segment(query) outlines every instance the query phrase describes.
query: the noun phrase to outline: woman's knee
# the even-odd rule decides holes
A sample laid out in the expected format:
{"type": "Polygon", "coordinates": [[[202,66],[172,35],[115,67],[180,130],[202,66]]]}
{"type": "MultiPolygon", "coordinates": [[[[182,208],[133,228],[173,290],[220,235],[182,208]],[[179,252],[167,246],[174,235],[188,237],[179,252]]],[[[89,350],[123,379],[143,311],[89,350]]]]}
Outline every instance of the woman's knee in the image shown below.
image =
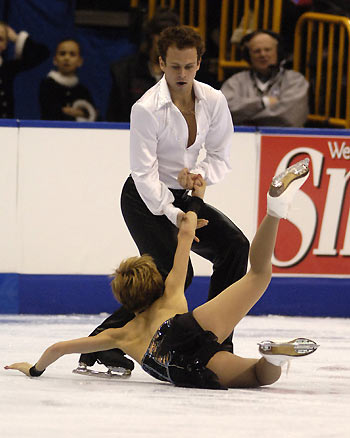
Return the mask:
{"type": "Polygon", "coordinates": [[[281,375],[281,367],[273,365],[268,362],[262,357],[256,364],[255,369],[256,377],[260,387],[261,386],[270,385],[278,381],[281,375]]]}

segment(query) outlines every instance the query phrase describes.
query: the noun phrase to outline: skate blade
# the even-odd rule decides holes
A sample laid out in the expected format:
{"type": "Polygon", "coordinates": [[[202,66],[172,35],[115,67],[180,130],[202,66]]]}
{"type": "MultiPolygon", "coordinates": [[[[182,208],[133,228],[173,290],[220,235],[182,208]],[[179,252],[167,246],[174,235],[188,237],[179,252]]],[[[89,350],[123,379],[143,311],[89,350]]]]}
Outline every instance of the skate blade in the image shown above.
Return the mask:
{"type": "MultiPolygon", "coordinates": [[[[281,195],[293,181],[308,176],[309,172],[308,166],[310,161],[307,157],[306,159],[302,160],[295,164],[289,167],[283,172],[273,178],[270,186],[269,195],[272,197],[277,197],[281,195]]],[[[302,182],[299,183],[302,185],[302,182]]]]}
{"type": "Polygon", "coordinates": [[[305,338],[298,338],[289,342],[275,343],[271,341],[265,341],[258,343],[259,347],[259,350],[265,354],[278,355],[293,356],[295,357],[300,356],[304,356],[313,353],[320,346],[313,341],[305,338]]]}
{"type": "Polygon", "coordinates": [[[95,377],[111,379],[126,379],[130,377],[131,375],[131,371],[127,369],[121,367],[119,368],[108,369],[108,371],[104,372],[103,371],[99,371],[87,368],[77,367],[77,368],[72,370],[72,373],[91,377],[95,377]]]}

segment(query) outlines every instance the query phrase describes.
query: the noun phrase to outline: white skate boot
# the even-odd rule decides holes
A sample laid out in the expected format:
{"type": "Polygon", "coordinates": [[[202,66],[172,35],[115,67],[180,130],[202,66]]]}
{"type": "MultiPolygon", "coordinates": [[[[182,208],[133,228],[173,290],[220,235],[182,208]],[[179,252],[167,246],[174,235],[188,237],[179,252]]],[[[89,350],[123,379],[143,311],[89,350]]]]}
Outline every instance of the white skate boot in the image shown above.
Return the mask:
{"type": "Polygon", "coordinates": [[[270,363],[277,366],[281,366],[288,362],[291,359],[308,355],[316,351],[319,346],[316,342],[305,338],[297,338],[293,340],[288,342],[283,342],[263,341],[258,343],[259,347],[259,351],[262,356],[270,363]]]}
{"type": "Polygon", "coordinates": [[[308,166],[309,162],[309,158],[306,158],[293,165],[280,174],[274,177],[271,183],[269,191],[267,195],[267,214],[274,217],[287,219],[287,216],[289,207],[297,191],[304,183],[310,174],[308,166]]]}

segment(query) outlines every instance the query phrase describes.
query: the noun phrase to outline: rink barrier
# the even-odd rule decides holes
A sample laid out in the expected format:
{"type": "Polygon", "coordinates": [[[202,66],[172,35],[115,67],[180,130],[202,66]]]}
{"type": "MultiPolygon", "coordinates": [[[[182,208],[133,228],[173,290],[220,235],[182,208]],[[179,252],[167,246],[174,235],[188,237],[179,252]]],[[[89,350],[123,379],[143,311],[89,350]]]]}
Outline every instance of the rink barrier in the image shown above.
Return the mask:
{"type": "MultiPolygon", "coordinates": [[[[49,272],[45,273],[21,273],[20,262],[15,270],[11,267],[4,270],[0,262],[0,299],[0,313],[9,314],[88,314],[111,313],[117,306],[111,293],[108,275],[94,275],[82,273],[53,274],[49,272]]],[[[292,277],[284,276],[273,278],[267,292],[252,310],[251,315],[270,314],[314,316],[350,317],[350,281],[349,277],[306,276],[292,277]]],[[[93,123],[55,122],[11,120],[0,120],[0,127],[33,128],[94,129],[102,130],[129,129],[129,124],[118,124],[105,122],[93,123]]],[[[242,134],[257,135],[263,134],[300,136],[307,135],[350,135],[348,130],[289,129],[265,128],[261,130],[249,127],[238,127],[235,131],[242,134]]],[[[197,274],[187,293],[190,309],[202,304],[206,298],[210,277],[195,269],[197,274]]],[[[247,214],[239,225],[250,239],[252,235],[252,226],[248,226],[248,231],[241,226],[246,224],[247,214]]],[[[27,258],[25,267],[27,272],[34,264],[27,258]]],[[[215,204],[222,210],[216,193],[215,195],[215,204]]],[[[16,266],[13,262],[6,264],[6,252],[3,258],[5,265],[16,266]]],[[[247,165],[248,156],[242,164],[242,168],[247,165]]],[[[236,217],[230,213],[225,211],[229,217],[236,217]]],[[[219,185],[227,190],[224,182],[219,185]]],[[[241,209],[250,207],[240,205],[241,209]]],[[[43,266],[48,263],[43,259],[43,266]]],[[[253,215],[249,210],[249,216],[253,215]]]]}
{"type": "MultiPolygon", "coordinates": [[[[90,314],[111,313],[119,307],[113,296],[109,285],[110,281],[109,276],[89,275],[37,275],[15,274],[0,274],[0,314],[90,314]]],[[[350,283],[349,279],[331,278],[318,278],[274,277],[265,293],[258,303],[250,311],[250,315],[264,315],[273,314],[293,316],[337,317],[350,318],[349,294],[345,291],[349,291],[350,283]]],[[[195,278],[186,293],[190,311],[205,302],[211,277],[199,276],[195,278]]]]}

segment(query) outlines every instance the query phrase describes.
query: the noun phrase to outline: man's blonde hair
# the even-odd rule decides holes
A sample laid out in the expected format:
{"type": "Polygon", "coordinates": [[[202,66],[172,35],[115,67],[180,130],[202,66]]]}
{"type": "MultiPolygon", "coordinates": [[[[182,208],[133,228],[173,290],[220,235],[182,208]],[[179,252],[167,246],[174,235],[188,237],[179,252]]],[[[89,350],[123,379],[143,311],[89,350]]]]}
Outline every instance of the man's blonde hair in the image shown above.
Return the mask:
{"type": "Polygon", "coordinates": [[[113,279],[111,285],[113,293],[116,299],[131,312],[141,312],[147,308],[157,299],[163,295],[164,291],[164,281],[155,264],[151,256],[147,255],[143,255],[138,257],[131,257],[122,261],[119,266],[112,275],[113,279]]]}

